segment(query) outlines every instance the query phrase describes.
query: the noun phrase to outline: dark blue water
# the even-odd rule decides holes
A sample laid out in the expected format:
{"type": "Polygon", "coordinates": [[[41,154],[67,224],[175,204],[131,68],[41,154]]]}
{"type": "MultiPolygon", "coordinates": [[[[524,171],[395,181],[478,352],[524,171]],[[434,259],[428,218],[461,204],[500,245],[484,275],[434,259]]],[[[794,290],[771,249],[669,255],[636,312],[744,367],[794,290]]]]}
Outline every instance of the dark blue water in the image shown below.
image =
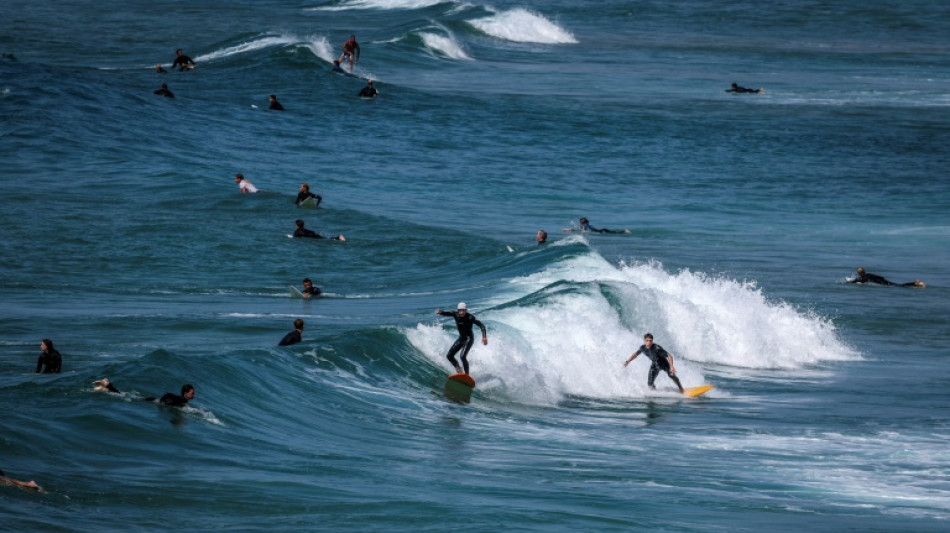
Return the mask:
{"type": "Polygon", "coordinates": [[[187,5],[36,2],[0,5],[0,181],[0,403],[0,467],[11,477],[39,482],[42,494],[0,486],[0,522],[17,531],[111,530],[670,531],[944,531],[950,518],[950,334],[946,286],[950,286],[950,8],[937,1],[885,2],[534,2],[478,4],[416,0],[353,0],[340,2],[200,2],[187,5]],[[464,301],[488,328],[489,345],[475,344],[470,357],[477,388],[468,406],[441,397],[455,327],[432,312],[464,301]],[[650,392],[644,358],[622,367],[648,330],[672,353],[684,385],[717,384],[704,398],[684,402],[664,375],[650,392]],[[349,34],[357,35],[362,53],[353,78],[330,74],[330,64],[349,34]],[[51,338],[65,357],[62,375],[33,374],[42,338],[51,338]],[[901,283],[922,278],[927,289],[847,285],[857,265],[901,283]],[[198,391],[182,411],[141,402],[188,382],[198,391]],[[346,234],[346,243],[288,239],[297,218],[324,235],[346,234]],[[327,294],[314,302],[290,298],[288,287],[309,276],[327,294]],[[170,64],[178,47],[196,60],[195,71],[156,74],[155,63],[170,64]],[[325,198],[319,210],[296,209],[292,202],[302,181],[325,198]],[[564,233],[586,215],[594,226],[631,230],[625,236],[564,233]],[[275,346],[297,317],[305,320],[304,342],[286,349],[275,346]],[[263,192],[241,196],[232,179],[240,171],[263,192]],[[122,394],[93,393],[91,381],[108,375],[122,394]],[[356,97],[368,77],[383,94],[373,101],[356,97]],[[746,96],[724,93],[732,82],[766,91],[746,96]],[[287,111],[267,111],[269,94],[276,94],[287,111]],[[551,243],[535,245],[537,230],[548,230],[551,243]],[[176,98],[152,94],[164,82],[176,98]]]}

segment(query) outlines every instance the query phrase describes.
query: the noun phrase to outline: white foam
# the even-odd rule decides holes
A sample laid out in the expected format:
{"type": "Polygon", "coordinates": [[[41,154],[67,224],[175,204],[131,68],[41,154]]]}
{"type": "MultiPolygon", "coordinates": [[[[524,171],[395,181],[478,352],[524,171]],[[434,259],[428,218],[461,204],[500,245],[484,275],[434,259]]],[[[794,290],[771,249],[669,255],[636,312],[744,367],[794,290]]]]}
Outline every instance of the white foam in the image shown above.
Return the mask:
{"type": "Polygon", "coordinates": [[[317,57],[331,64],[338,56],[334,53],[333,49],[325,37],[312,36],[306,40],[303,45],[307,48],[317,57]]]}
{"type": "Polygon", "coordinates": [[[296,43],[298,39],[291,36],[268,36],[253,40],[195,57],[195,62],[210,61],[253,51],[274,46],[278,46],[296,43]]]}
{"type": "Polygon", "coordinates": [[[429,50],[452,59],[465,60],[471,60],[472,58],[466,54],[464,50],[451,34],[446,36],[425,32],[420,32],[419,35],[422,39],[425,45],[429,50]]]}
{"type": "MultiPolygon", "coordinates": [[[[650,361],[642,356],[625,369],[622,362],[641,345],[644,332],[653,332],[657,342],[673,354],[680,381],[687,387],[706,383],[702,368],[705,363],[737,369],[780,369],[793,376],[798,371],[811,375],[809,366],[821,361],[857,359],[858,354],[836,338],[834,325],[826,319],[795,309],[786,303],[769,301],[753,283],[711,277],[688,271],[669,274],[657,263],[612,266],[595,252],[568,259],[535,274],[511,280],[504,296],[493,299],[492,306],[529,296],[521,303],[487,311],[472,310],[489,328],[489,345],[475,344],[470,355],[473,371],[483,390],[490,389],[523,402],[549,404],[570,395],[606,399],[662,395],[676,396],[672,382],[662,372],[657,382],[660,393],[650,392],[645,385],[650,361]]],[[[409,341],[435,364],[448,368],[445,353],[456,335],[448,319],[420,324],[406,333],[409,341]]],[[[711,395],[728,395],[728,391],[715,390],[711,395]]]]}
{"type": "Polygon", "coordinates": [[[484,33],[490,36],[514,42],[552,44],[571,44],[579,42],[571,33],[539,14],[534,13],[524,8],[516,8],[511,10],[497,13],[488,17],[467,21],[473,26],[484,33]]]}

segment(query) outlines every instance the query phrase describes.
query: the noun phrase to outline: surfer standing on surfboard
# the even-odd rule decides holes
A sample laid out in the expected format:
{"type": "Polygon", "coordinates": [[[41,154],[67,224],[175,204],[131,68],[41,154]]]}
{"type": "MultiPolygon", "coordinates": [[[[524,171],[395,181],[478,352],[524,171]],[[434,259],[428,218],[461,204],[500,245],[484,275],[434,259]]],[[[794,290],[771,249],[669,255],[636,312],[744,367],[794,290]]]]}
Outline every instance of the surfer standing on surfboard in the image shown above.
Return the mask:
{"type": "Polygon", "coordinates": [[[482,344],[487,345],[488,341],[486,328],[483,323],[476,319],[474,315],[468,314],[466,303],[459,303],[456,311],[443,311],[439,308],[434,312],[441,316],[450,316],[454,318],[459,332],[458,338],[447,353],[447,358],[453,365],[457,373],[463,373],[463,368],[460,368],[455,356],[461,349],[461,359],[465,374],[469,374],[469,365],[467,359],[467,355],[474,342],[473,325],[477,325],[481,329],[482,335],[482,344]]]}
{"type": "Polygon", "coordinates": [[[654,382],[660,370],[665,371],[682,393],[684,390],[676,374],[673,364],[673,356],[664,349],[659,344],[653,344],[653,337],[651,333],[646,333],[644,337],[644,344],[624,362],[624,368],[642,353],[651,359],[652,363],[648,375],[648,385],[651,390],[655,390],[654,382]]]}
{"type": "Polygon", "coordinates": [[[352,74],[354,69],[354,63],[359,61],[360,55],[360,47],[356,40],[355,35],[351,35],[347,41],[346,40],[342,46],[342,53],[337,62],[343,63],[344,61],[348,61],[350,73],[352,74]]]}

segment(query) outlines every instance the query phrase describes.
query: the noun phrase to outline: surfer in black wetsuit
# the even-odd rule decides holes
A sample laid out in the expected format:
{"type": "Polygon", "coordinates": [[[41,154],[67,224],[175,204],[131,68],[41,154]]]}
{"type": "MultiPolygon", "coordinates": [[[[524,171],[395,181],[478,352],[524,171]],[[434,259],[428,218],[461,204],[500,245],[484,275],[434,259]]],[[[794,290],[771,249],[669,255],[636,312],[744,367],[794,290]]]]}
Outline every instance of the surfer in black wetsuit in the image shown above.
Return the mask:
{"type": "Polygon", "coordinates": [[[629,230],[612,230],[604,228],[600,229],[592,227],[586,217],[582,217],[580,220],[580,225],[579,229],[584,232],[609,233],[629,233],[629,230]]]}
{"type": "Polygon", "coordinates": [[[739,93],[760,93],[765,91],[765,88],[753,89],[747,88],[739,86],[737,83],[732,83],[731,88],[724,91],[726,92],[739,93]]]}
{"type": "Polygon", "coordinates": [[[301,183],[299,191],[295,203],[298,207],[303,202],[310,198],[314,198],[316,201],[316,207],[319,207],[319,205],[322,201],[322,196],[310,192],[309,185],[306,183],[301,183]]]}
{"type": "MultiPolygon", "coordinates": [[[[188,402],[194,398],[195,394],[195,388],[190,384],[186,384],[182,386],[180,396],[169,392],[165,393],[157,402],[161,404],[176,407],[184,407],[188,402]]],[[[152,397],[144,398],[144,401],[156,402],[156,398],[152,397]]]]}
{"type": "Polygon", "coordinates": [[[268,99],[270,104],[269,107],[270,110],[274,110],[285,111],[284,107],[278,102],[275,95],[271,94],[268,99]]]}
{"type": "Polygon", "coordinates": [[[879,275],[867,273],[863,267],[858,267],[857,272],[858,276],[855,278],[847,281],[847,283],[862,283],[860,284],[870,283],[888,286],[916,287],[923,288],[927,285],[918,279],[912,282],[900,284],[892,282],[879,275]]]}
{"type": "Polygon", "coordinates": [[[651,390],[655,390],[654,381],[661,369],[665,371],[682,393],[684,390],[677,376],[673,363],[673,356],[664,349],[659,344],[653,344],[653,337],[651,333],[647,333],[644,337],[644,344],[624,362],[624,368],[642,353],[646,355],[652,361],[648,376],[648,385],[651,390]]]}
{"type": "Polygon", "coordinates": [[[319,288],[314,286],[310,278],[305,278],[303,281],[303,290],[301,291],[305,298],[308,298],[314,296],[320,296],[322,293],[319,288]]]}
{"type": "Polygon", "coordinates": [[[467,355],[474,342],[473,325],[477,325],[481,329],[482,335],[482,344],[486,346],[488,342],[487,335],[487,331],[483,323],[476,319],[474,315],[468,314],[466,303],[459,303],[456,312],[448,311],[436,310],[435,313],[441,316],[450,316],[454,318],[459,332],[459,337],[451,347],[447,354],[447,358],[453,365],[457,373],[462,373],[463,369],[459,367],[455,356],[461,349],[461,357],[465,375],[469,373],[469,365],[467,359],[467,355]]]}
{"type": "MultiPolygon", "coordinates": [[[[311,230],[304,228],[304,221],[300,219],[295,221],[296,227],[293,237],[298,238],[312,238],[321,239],[326,238],[321,235],[311,230]]],[[[332,240],[346,241],[344,235],[340,234],[339,236],[329,238],[332,240]]]]}
{"type": "Polygon", "coordinates": [[[54,347],[51,339],[43,339],[41,342],[41,353],[38,359],[35,373],[61,373],[62,367],[62,356],[54,347]]]}
{"type": "Polygon", "coordinates": [[[175,51],[177,56],[175,59],[170,68],[174,69],[179,67],[181,71],[188,69],[194,69],[195,65],[194,61],[188,56],[183,53],[182,48],[175,51]]]}
{"type": "Polygon", "coordinates": [[[278,346],[289,346],[298,343],[302,341],[302,334],[304,327],[304,321],[298,318],[294,322],[294,330],[283,337],[278,346]]]}
{"type": "Polygon", "coordinates": [[[153,91],[154,94],[163,96],[169,98],[174,98],[174,94],[169,90],[167,84],[163,83],[160,89],[153,91]]]}
{"type": "Polygon", "coordinates": [[[374,98],[380,94],[378,90],[373,86],[373,80],[369,79],[371,80],[367,80],[367,85],[363,88],[362,88],[358,94],[359,97],[366,98],[374,98]]]}

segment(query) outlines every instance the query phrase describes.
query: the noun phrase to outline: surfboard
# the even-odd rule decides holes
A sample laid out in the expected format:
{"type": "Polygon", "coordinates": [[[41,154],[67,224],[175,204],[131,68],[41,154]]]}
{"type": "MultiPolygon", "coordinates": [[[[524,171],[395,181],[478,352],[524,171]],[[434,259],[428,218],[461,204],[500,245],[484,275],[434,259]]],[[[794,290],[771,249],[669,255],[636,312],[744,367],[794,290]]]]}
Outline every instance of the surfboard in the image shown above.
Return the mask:
{"type": "Polygon", "coordinates": [[[696,397],[701,395],[707,392],[716,386],[712,384],[707,384],[701,386],[695,387],[685,388],[683,394],[687,397],[696,397]]]}
{"type": "Polygon", "coordinates": [[[317,208],[317,203],[314,197],[308,197],[307,199],[298,204],[298,207],[309,208],[317,208]]]}
{"type": "Polygon", "coordinates": [[[304,294],[294,286],[289,286],[290,293],[290,297],[300,299],[304,298],[304,294]]]}
{"type": "Polygon", "coordinates": [[[476,383],[473,378],[467,374],[462,373],[458,373],[449,376],[445,384],[444,393],[448,399],[461,403],[469,403],[471,399],[471,395],[476,383]]]}

